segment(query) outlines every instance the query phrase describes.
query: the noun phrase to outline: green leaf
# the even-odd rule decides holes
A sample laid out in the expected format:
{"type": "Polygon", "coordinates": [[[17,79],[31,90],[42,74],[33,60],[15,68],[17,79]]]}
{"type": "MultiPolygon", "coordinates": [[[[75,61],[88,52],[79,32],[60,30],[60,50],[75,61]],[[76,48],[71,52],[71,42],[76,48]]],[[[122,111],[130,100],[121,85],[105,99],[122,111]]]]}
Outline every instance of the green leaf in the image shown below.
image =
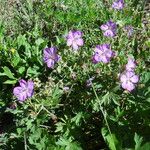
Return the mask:
{"type": "Polygon", "coordinates": [[[3,67],[4,72],[2,73],[0,73],[0,76],[6,76],[10,78],[11,79],[16,79],[13,74],[8,67],[4,66],[6,67],[3,67]]]}
{"type": "Polygon", "coordinates": [[[143,146],[142,146],[140,150],[149,150],[150,148],[150,142],[145,143],[143,146]]]}
{"type": "Polygon", "coordinates": [[[15,68],[19,63],[19,62],[23,61],[22,60],[17,50],[16,50],[14,54],[12,56],[12,60],[9,62],[12,63],[12,64],[15,68]]]}
{"type": "Polygon", "coordinates": [[[82,150],[82,149],[79,144],[75,142],[72,142],[68,144],[66,148],[66,150],[82,150]]]}
{"type": "Polygon", "coordinates": [[[137,134],[136,132],[134,137],[135,145],[135,150],[140,150],[141,145],[143,141],[143,138],[137,135],[137,134]]]}
{"type": "Polygon", "coordinates": [[[17,80],[7,80],[3,83],[6,84],[16,84],[17,82],[17,80]]]}
{"type": "Polygon", "coordinates": [[[18,71],[20,74],[24,73],[25,69],[25,67],[20,67],[18,70],[18,71]]]}
{"type": "Polygon", "coordinates": [[[145,41],[146,46],[150,47],[150,39],[147,39],[149,40],[145,41]]]}
{"type": "Polygon", "coordinates": [[[27,70],[27,76],[31,77],[32,76],[36,76],[40,73],[38,71],[39,67],[35,66],[32,68],[30,66],[27,70]]]}
{"type": "Polygon", "coordinates": [[[122,144],[118,142],[120,141],[118,141],[115,134],[110,134],[107,129],[108,128],[103,127],[101,130],[102,135],[105,141],[107,142],[110,149],[111,150],[122,150],[121,148],[122,146],[120,145],[122,144]]]}
{"type": "Polygon", "coordinates": [[[18,47],[19,47],[26,44],[26,39],[25,35],[19,35],[17,38],[18,47]]]}
{"type": "Polygon", "coordinates": [[[44,40],[42,38],[39,38],[35,41],[36,45],[40,46],[43,42],[44,44],[44,40]]]}
{"type": "Polygon", "coordinates": [[[75,122],[76,125],[79,126],[81,122],[81,120],[83,116],[83,112],[80,112],[76,114],[77,115],[70,120],[74,122],[75,122]]]}

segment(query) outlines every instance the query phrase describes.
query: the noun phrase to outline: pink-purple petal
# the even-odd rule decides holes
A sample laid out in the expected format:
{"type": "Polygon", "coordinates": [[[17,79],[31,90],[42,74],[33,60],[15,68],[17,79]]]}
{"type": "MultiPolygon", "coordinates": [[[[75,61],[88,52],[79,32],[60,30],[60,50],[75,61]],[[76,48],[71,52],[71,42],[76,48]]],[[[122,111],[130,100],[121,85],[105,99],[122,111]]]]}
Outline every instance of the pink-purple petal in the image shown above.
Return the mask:
{"type": "Polygon", "coordinates": [[[127,79],[126,75],[124,74],[123,73],[120,77],[120,81],[123,82],[125,82],[127,79]]]}
{"type": "Polygon", "coordinates": [[[84,42],[83,39],[80,38],[76,40],[77,45],[82,46],[83,46],[84,42]]]}
{"type": "Polygon", "coordinates": [[[78,50],[79,47],[75,41],[74,41],[72,45],[72,46],[74,50],[78,50]]]}
{"type": "Polygon", "coordinates": [[[104,32],[104,36],[110,37],[114,37],[115,35],[115,34],[112,30],[108,30],[104,32]]]}
{"type": "Polygon", "coordinates": [[[136,83],[138,83],[139,79],[139,76],[137,75],[135,75],[130,78],[131,82],[136,83]]]}
{"type": "Polygon", "coordinates": [[[47,67],[49,68],[53,68],[54,66],[54,62],[55,64],[54,60],[50,59],[47,61],[47,67]]]}
{"type": "Polygon", "coordinates": [[[127,81],[128,82],[124,82],[121,84],[123,89],[128,90],[130,92],[135,89],[135,85],[131,82],[127,81]]]}
{"type": "Polygon", "coordinates": [[[13,90],[13,94],[16,96],[20,94],[22,90],[22,87],[15,87],[13,90]]]}
{"type": "Polygon", "coordinates": [[[20,86],[22,87],[26,87],[27,83],[25,80],[21,79],[19,82],[20,86]]]}
{"type": "Polygon", "coordinates": [[[84,45],[84,40],[82,39],[83,33],[82,32],[77,30],[78,31],[70,31],[67,36],[67,40],[66,38],[67,42],[67,46],[73,47],[71,48],[74,50],[78,50],[79,48],[80,47],[84,45]]]}
{"type": "Polygon", "coordinates": [[[71,39],[67,39],[67,46],[71,46],[73,42],[73,40],[71,39]]]}
{"type": "Polygon", "coordinates": [[[75,31],[74,34],[74,38],[81,38],[82,36],[82,32],[80,31],[75,31]]]}
{"type": "Polygon", "coordinates": [[[20,93],[17,98],[18,98],[19,101],[25,101],[26,100],[28,96],[27,97],[27,93],[23,92],[25,93],[20,93]]]}
{"type": "Polygon", "coordinates": [[[104,31],[108,30],[108,26],[106,24],[102,24],[104,25],[101,25],[100,29],[104,31]]]}

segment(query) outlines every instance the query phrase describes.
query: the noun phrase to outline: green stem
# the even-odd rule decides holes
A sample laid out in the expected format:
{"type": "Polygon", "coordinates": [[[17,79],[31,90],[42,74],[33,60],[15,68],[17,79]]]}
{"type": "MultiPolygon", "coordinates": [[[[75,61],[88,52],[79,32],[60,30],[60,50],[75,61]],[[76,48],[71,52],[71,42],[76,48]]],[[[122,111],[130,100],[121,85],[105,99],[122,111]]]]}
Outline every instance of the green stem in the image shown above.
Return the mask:
{"type": "MultiPolygon", "coordinates": [[[[109,123],[108,123],[106,115],[107,115],[104,111],[101,105],[102,105],[102,103],[98,103],[100,104],[100,109],[102,113],[107,127],[110,134],[111,138],[113,142],[114,147],[115,149],[113,150],[116,150],[115,142],[114,142],[111,130],[110,131],[109,123]]],[[[92,83],[92,87],[97,100],[100,102],[100,100],[97,94],[93,85],[92,83]]]]}

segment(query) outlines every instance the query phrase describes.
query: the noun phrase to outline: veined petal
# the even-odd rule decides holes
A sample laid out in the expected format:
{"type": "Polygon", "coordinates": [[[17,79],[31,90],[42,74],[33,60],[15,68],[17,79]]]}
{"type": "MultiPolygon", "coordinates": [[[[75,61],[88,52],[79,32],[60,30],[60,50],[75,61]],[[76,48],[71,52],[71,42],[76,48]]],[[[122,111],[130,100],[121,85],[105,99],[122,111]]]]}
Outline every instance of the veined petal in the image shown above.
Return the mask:
{"type": "Polygon", "coordinates": [[[25,101],[27,98],[27,93],[25,92],[21,92],[23,93],[20,93],[17,97],[19,101],[25,101]]]}
{"type": "Polygon", "coordinates": [[[101,61],[104,63],[108,63],[110,61],[109,57],[108,59],[105,55],[101,56],[100,57],[101,61]]]}
{"type": "Polygon", "coordinates": [[[21,79],[19,82],[20,86],[24,88],[27,86],[27,82],[25,80],[21,79]]]}
{"type": "Polygon", "coordinates": [[[44,56],[47,56],[52,55],[57,52],[57,51],[56,47],[52,47],[50,48],[45,48],[44,51],[44,56]]]}
{"type": "Polygon", "coordinates": [[[102,44],[101,46],[103,47],[101,48],[104,52],[105,51],[112,49],[110,48],[110,44],[102,44]]]}
{"type": "Polygon", "coordinates": [[[95,62],[100,62],[101,60],[99,55],[98,54],[94,54],[96,55],[93,55],[93,60],[94,58],[95,62]]]}
{"type": "Polygon", "coordinates": [[[44,55],[47,56],[51,54],[50,48],[45,48],[44,51],[44,55]]]}
{"type": "Polygon", "coordinates": [[[29,98],[33,96],[34,90],[28,89],[27,95],[28,97],[29,98]]]}
{"type": "Polygon", "coordinates": [[[81,38],[82,36],[82,32],[80,31],[74,31],[74,38],[81,38]]]}
{"type": "Polygon", "coordinates": [[[26,88],[31,89],[33,90],[34,86],[34,82],[30,80],[28,80],[27,84],[28,82],[28,87],[26,88]]]}
{"type": "Polygon", "coordinates": [[[57,62],[61,60],[61,56],[60,55],[56,55],[55,58],[55,62],[57,62]]]}
{"type": "Polygon", "coordinates": [[[18,87],[20,86],[16,87],[13,89],[13,93],[15,96],[19,95],[22,91],[22,87],[18,87]]]}
{"type": "Polygon", "coordinates": [[[49,68],[53,68],[54,67],[55,61],[51,59],[50,59],[46,62],[48,67],[49,68]]]}
{"type": "Polygon", "coordinates": [[[110,50],[107,50],[105,53],[106,57],[111,58],[113,54],[114,53],[110,50]]]}
{"type": "Polygon", "coordinates": [[[135,73],[132,71],[126,71],[126,75],[129,80],[133,75],[134,77],[135,73]]]}

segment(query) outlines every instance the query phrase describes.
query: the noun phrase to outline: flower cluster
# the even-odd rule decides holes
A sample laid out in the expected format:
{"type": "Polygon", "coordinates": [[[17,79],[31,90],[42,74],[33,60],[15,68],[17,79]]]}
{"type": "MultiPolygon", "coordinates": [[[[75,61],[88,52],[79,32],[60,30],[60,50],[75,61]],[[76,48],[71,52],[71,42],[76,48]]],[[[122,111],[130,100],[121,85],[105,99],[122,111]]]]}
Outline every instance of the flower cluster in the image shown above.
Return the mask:
{"type": "Polygon", "coordinates": [[[60,56],[57,54],[57,50],[56,47],[53,47],[49,48],[45,48],[44,50],[44,54],[43,59],[46,64],[47,64],[48,68],[53,68],[55,63],[59,61],[60,60],[60,56]]]}
{"type": "Polygon", "coordinates": [[[74,50],[78,50],[79,48],[80,47],[84,45],[84,42],[82,38],[83,34],[81,31],[70,31],[67,36],[66,39],[67,37],[67,46],[71,46],[73,49],[74,50]]]}
{"type": "Polygon", "coordinates": [[[117,10],[122,10],[124,7],[124,0],[118,0],[114,2],[113,1],[112,8],[113,8],[117,10]]]}
{"type": "Polygon", "coordinates": [[[100,45],[97,45],[95,49],[95,52],[92,58],[93,63],[103,62],[104,63],[108,63],[110,60],[114,55],[114,53],[111,49],[109,44],[104,44],[100,45]]]}
{"type": "Polygon", "coordinates": [[[116,35],[117,25],[116,23],[111,20],[109,21],[105,24],[101,25],[100,28],[103,32],[103,35],[107,37],[114,37],[116,35]]]}
{"type": "Polygon", "coordinates": [[[135,87],[139,80],[139,76],[135,74],[136,63],[134,59],[130,58],[128,58],[128,63],[126,65],[126,70],[120,75],[120,79],[122,88],[130,92],[135,89],[135,87]]]}
{"type": "MultiPolygon", "coordinates": [[[[120,79],[122,88],[126,90],[131,91],[135,88],[136,85],[139,80],[139,77],[135,74],[134,70],[136,67],[135,59],[129,58],[127,63],[126,66],[126,70],[121,74],[120,79]]],[[[110,44],[100,44],[102,45],[97,45],[94,50],[94,53],[92,57],[92,62],[95,64],[100,62],[104,63],[108,63],[114,57],[115,53],[115,52],[111,50],[111,48],[110,44]]],[[[22,80],[19,81],[20,85],[14,88],[13,93],[17,98],[19,101],[23,101],[28,98],[32,97],[34,90],[34,85],[33,81],[30,80],[26,81],[22,79],[22,80]]],[[[66,37],[67,45],[76,51],[81,47],[84,45],[83,34],[81,31],[77,30],[71,30],[66,37]]],[[[56,47],[52,47],[48,48],[45,48],[43,52],[43,60],[47,65],[48,68],[54,68],[55,63],[56,63],[60,60],[60,56],[57,54],[57,50],[56,47]]],[[[104,24],[101,25],[100,28],[103,32],[103,35],[107,37],[112,37],[116,36],[117,32],[117,24],[111,20],[110,20],[104,24]]],[[[113,1],[112,8],[113,8],[117,10],[122,10],[124,7],[124,0],[118,0],[114,2],[113,1]]],[[[129,36],[131,35],[133,30],[132,30],[131,26],[125,27],[127,31],[128,29],[129,36]]],[[[88,79],[87,85],[91,84],[92,79],[88,79]]]]}
{"type": "Polygon", "coordinates": [[[34,85],[33,81],[30,80],[26,81],[22,79],[19,81],[20,86],[15,87],[13,91],[13,93],[17,98],[19,101],[24,101],[28,98],[32,97],[32,96],[34,92],[34,85]]]}
{"type": "Polygon", "coordinates": [[[126,71],[121,75],[120,79],[122,88],[129,91],[130,92],[135,89],[136,82],[137,84],[139,80],[139,77],[132,71],[126,71]]]}

